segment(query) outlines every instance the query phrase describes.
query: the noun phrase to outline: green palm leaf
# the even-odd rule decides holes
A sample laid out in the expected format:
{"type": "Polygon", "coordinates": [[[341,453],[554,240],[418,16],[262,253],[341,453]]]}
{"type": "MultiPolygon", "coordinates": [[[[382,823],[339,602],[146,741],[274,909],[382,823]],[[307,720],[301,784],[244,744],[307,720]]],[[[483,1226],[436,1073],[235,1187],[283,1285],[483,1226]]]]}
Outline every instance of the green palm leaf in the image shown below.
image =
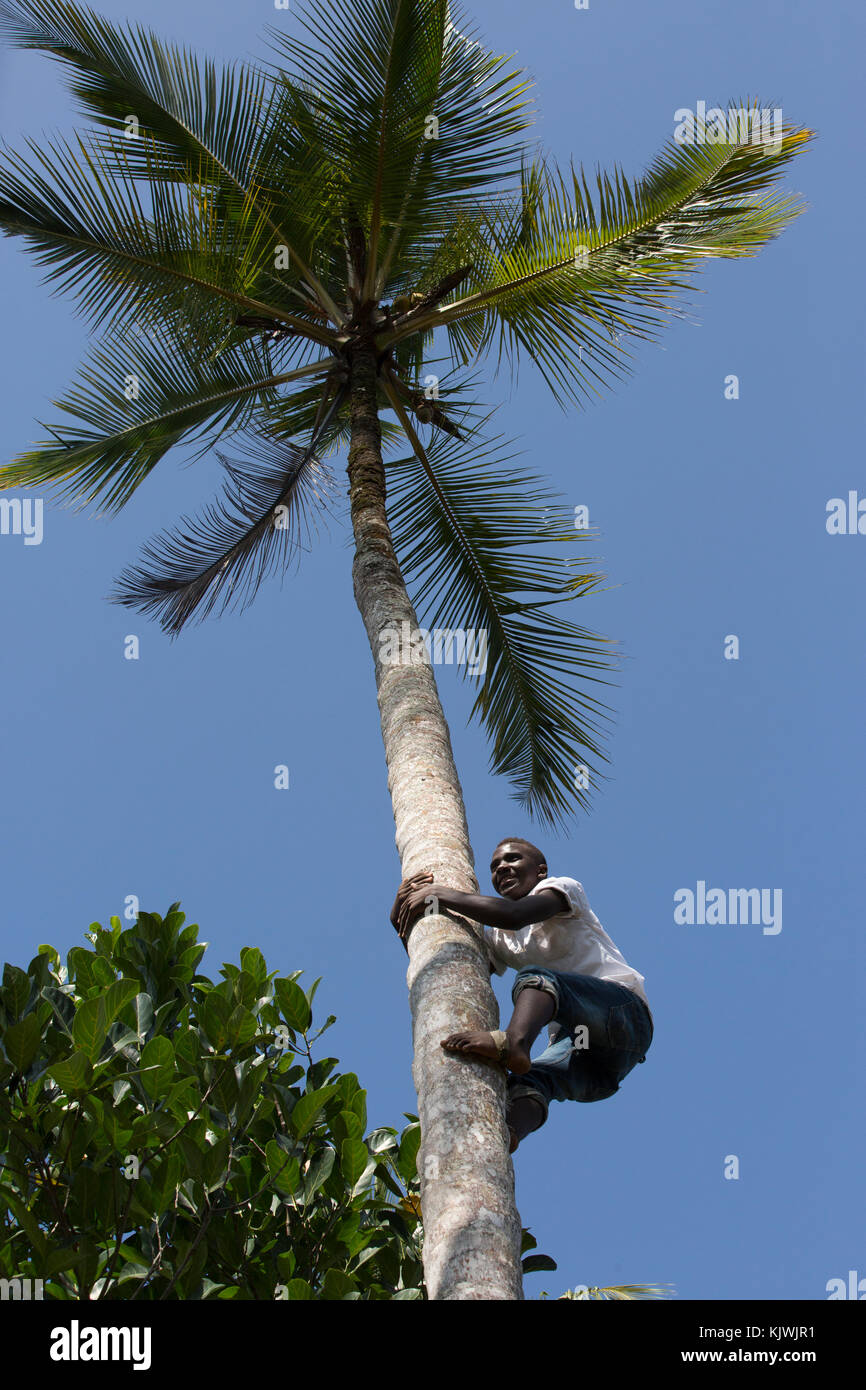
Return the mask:
{"type": "Polygon", "coordinates": [[[61,498],[84,506],[99,499],[109,513],[119,510],[162,457],[178,442],[208,436],[204,448],[209,448],[212,434],[245,427],[263,403],[275,397],[277,388],[297,376],[324,369],[324,363],[279,375],[271,374],[254,345],[242,342],[210,362],[176,349],[170,353],[159,339],[142,339],[133,352],[125,341],[93,352],[90,366],[81,369],[80,384],[56,405],[88,428],[61,426],[52,432],[55,443],[43,442],[0,470],[0,486],[55,485],[61,498]]]}
{"type": "Polygon", "coordinates": [[[72,291],[91,320],[107,324],[137,316],[160,326],[180,312],[227,327],[241,311],[251,311],[281,322],[319,343],[334,343],[334,338],[321,325],[296,315],[297,305],[281,295],[274,304],[261,301],[256,292],[260,287],[270,294],[275,288],[273,242],[250,203],[231,222],[219,220],[214,205],[193,178],[186,186],[162,182],[158,155],[149,149],[145,163],[152,173],[149,188],[151,208],[145,208],[122,149],[109,162],[101,151],[79,139],[73,144],[59,139],[39,146],[28,142],[34,157],[31,163],[7,150],[0,168],[0,228],[8,235],[24,236],[59,289],[72,291]]]}
{"type": "Polygon", "coordinates": [[[655,1284],[629,1284],[618,1286],[579,1286],[560,1295],[560,1299],[599,1301],[625,1301],[658,1299],[671,1296],[667,1291],[674,1286],[655,1284]]]}
{"type": "MultiPolygon", "coordinates": [[[[193,616],[203,620],[221,600],[220,612],[249,605],[265,578],[277,571],[284,573],[303,545],[310,507],[325,505],[334,494],[333,479],[317,455],[320,438],[328,431],[329,415],[320,410],[321,421],[305,450],[276,435],[270,427],[246,442],[242,464],[218,454],[228,476],[222,496],[197,519],[183,518],[179,526],[148,541],[143,551],[143,562],[123,572],[111,597],[114,601],[159,618],[163,630],[176,637],[193,616]]],[[[329,414],[335,416],[345,396],[345,388],[332,402],[329,414]]]]}
{"type": "Polygon", "coordinates": [[[463,31],[468,23],[450,0],[333,0],[325,28],[316,5],[302,8],[299,21],[316,39],[312,44],[272,29],[273,46],[288,63],[288,74],[298,87],[310,87],[324,156],[341,173],[344,205],[351,209],[369,244],[367,293],[383,294],[391,266],[400,264],[402,250],[409,243],[433,251],[443,215],[451,220],[465,197],[517,173],[521,151],[514,138],[528,126],[527,79],[463,31]]]}
{"type": "Polygon", "coordinates": [[[625,369],[624,354],[610,347],[623,332],[637,339],[653,338],[675,309],[670,301],[689,284],[683,279],[705,257],[746,257],[777,235],[804,209],[799,199],[777,192],[778,175],[809,139],[809,132],[786,126],[775,144],[669,144],[642,179],[631,184],[619,170],[612,177],[598,173],[594,196],[582,170],[567,180],[554,166],[537,162],[524,169],[520,198],[499,200],[478,220],[475,246],[460,252],[475,264],[469,292],[395,330],[393,341],[419,330],[447,326],[459,358],[474,344],[480,352],[497,329],[500,353],[516,358],[525,353],[539,366],[558,400],[581,400],[601,382],[625,369]]]}
{"type": "Polygon", "coordinates": [[[139,26],[119,26],[66,0],[55,0],[49,11],[37,0],[0,0],[0,34],[19,47],[47,51],[72,68],[71,89],[88,113],[110,133],[120,136],[107,146],[114,155],[124,145],[124,157],[147,178],[145,142],[126,140],[128,116],[136,116],[147,138],[159,146],[164,176],[190,181],[190,171],[228,195],[231,203],[252,201],[270,227],[273,245],[287,245],[297,279],[304,278],[324,309],[339,319],[339,312],[306,262],[314,242],[302,215],[278,225],[271,217],[271,205],[259,186],[280,144],[279,97],[267,76],[246,65],[218,68],[211,62],[200,63],[195,53],[166,44],[139,26]]]}
{"type": "MultiPolygon", "coordinates": [[[[504,468],[509,456],[498,446],[465,446],[441,436],[425,450],[402,411],[401,415],[416,454],[387,464],[388,512],[396,553],[414,601],[429,629],[487,632],[487,669],[477,677],[478,692],[470,715],[481,720],[492,743],[491,770],[509,777],[516,788],[516,798],[532,813],[553,826],[566,817],[576,800],[588,805],[588,793],[576,768],[586,766],[589,787],[600,777],[598,761],[606,760],[598,743],[606,708],[586,686],[611,683],[603,675],[613,667],[611,643],[551,611],[552,606],[597,591],[603,580],[573,553],[578,537],[557,497],[529,474],[504,468]]],[[[460,674],[472,677],[464,664],[460,674]]]]}

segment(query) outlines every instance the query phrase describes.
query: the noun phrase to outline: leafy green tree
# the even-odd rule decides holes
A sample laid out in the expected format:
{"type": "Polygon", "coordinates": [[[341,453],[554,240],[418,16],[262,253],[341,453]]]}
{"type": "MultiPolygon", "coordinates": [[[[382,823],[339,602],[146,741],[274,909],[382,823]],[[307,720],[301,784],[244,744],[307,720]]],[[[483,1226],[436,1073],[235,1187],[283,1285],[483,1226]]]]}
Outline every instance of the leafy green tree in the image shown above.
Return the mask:
{"type": "Polygon", "coordinates": [[[332,1015],[314,1031],[311,1011],[318,980],[305,992],[296,972],[284,978],[269,970],[259,949],[243,948],[238,965],[224,964],[218,984],[197,971],[206,948],[175,903],[164,918],[146,912],[126,931],[115,917],[109,929],[92,924],[88,948],[73,947],[63,968],[56,949],[44,944],[26,970],[6,964],[0,995],[0,1278],[43,1280],[45,1299],[248,1299],[399,1300],[424,1298],[416,1159],[420,1134],[415,1116],[402,1131],[380,1126],[366,1135],[366,1094],[353,1072],[338,1073],[335,1057],[312,1058],[312,1046],[335,1020],[332,1015]]]}
{"type": "MultiPolygon", "coordinates": [[[[450,0],[313,0],[271,37],[277,63],[216,66],[135,26],[114,25],[68,0],[0,0],[0,35],[59,59],[93,128],[74,140],[43,141],[0,161],[0,228],[23,239],[56,288],[71,293],[103,336],[62,407],[66,421],[0,473],[5,487],[50,487],[66,501],[116,512],[177,443],[205,450],[230,434],[224,495],[200,516],[153,540],[120,579],[116,597],[178,633],[190,619],[252,598],[263,578],[291,558],[307,513],[328,497],[327,453],[348,443],[348,498],[355,545],[353,589],[371,648],[403,877],[426,873],[462,892],[478,891],[460,786],[431,665],[416,635],[422,605],[427,629],[486,633],[486,662],[459,668],[478,685],[473,711],[490,736],[492,771],[509,776],[523,806],[546,822],[562,822],[598,781],[605,710],[596,693],[612,664],[607,643],[565,617],[564,603],[598,589],[566,509],[534,476],[506,465],[509,454],[478,405],[472,370],[485,360],[532,361],[560,404],[581,403],[627,369],[630,343],[655,336],[705,258],[751,256],[801,211],[777,182],[810,133],[788,125],[765,144],[748,127],[667,146],[642,178],[561,170],[525,142],[531,118],[525,74],[484,48],[450,0]]],[[[505,1080],[480,1063],[441,1056],[443,1036],[499,1024],[479,931],[452,915],[431,910],[409,940],[415,1081],[421,1118],[425,1280],[432,1299],[520,1299],[520,1232],[504,1116],[505,1080]]]]}

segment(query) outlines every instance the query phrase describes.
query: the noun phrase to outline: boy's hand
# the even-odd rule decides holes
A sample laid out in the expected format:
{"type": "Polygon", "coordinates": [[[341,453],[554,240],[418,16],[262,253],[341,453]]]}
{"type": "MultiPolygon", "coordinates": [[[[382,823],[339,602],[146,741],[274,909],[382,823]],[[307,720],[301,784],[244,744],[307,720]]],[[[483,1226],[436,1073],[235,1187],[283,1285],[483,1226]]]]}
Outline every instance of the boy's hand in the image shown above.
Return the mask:
{"type": "Polygon", "coordinates": [[[403,881],[400,886],[391,912],[390,919],[405,946],[413,925],[418,916],[422,914],[433,883],[433,874],[419,874],[403,881]]]}
{"type": "Polygon", "coordinates": [[[399,919],[402,908],[409,895],[424,883],[431,883],[433,878],[432,874],[419,874],[402,881],[398,890],[390,916],[391,922],[399,932],[400,926],[399,919]]]}

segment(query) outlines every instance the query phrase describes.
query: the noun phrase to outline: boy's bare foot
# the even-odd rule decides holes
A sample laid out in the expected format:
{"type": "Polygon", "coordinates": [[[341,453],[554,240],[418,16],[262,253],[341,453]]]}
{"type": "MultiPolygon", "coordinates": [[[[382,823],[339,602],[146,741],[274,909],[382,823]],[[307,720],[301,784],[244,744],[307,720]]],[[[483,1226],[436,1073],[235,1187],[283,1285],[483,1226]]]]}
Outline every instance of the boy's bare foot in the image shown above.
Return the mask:
{"type": "Polygon", "coordinates": [[[506,1034],[497,1029],[495,1034],[488,1032],[456,1033],[443,1040],[440,1045],[446,1050],[479,1057],[503,1065],[514,1074],[521,1075],[529,1071],[532,1064],[529,1050],[517,1044],[506,1034]]]}

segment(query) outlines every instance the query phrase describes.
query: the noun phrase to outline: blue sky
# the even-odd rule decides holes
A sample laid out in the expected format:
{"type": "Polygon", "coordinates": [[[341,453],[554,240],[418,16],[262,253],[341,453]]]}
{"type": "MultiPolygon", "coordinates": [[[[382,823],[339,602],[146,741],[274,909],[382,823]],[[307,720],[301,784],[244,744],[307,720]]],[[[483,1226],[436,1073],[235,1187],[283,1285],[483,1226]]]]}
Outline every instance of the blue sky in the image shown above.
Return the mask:
{"type": "MultiPolygon", "coordinates": [[[[536,81],[539,137],[555,156],[639,173],[673,132],[674,110],[756,96],[819,133],[786,180],[807,197],[810,210],[754,260],[713,264],[698,277],[694,324],[680,323],[639,352],[634,376],[585,412],[560,412],[530,368],[487,389],[507,433],[523,437],[527,463],[574,504],[588,504],[609,589],[575,605],[573,619],[619,640],[624,654],[609,741],[610,781],[562,835],[535,827],[490,772],[483,731],[466,723],[470,695],[450,668],[440,674],[483,892],[491,848],[505,835],[526,835],[547,849],[551,872],[579,878],[605,928],[645,979],[657,1031],[648,1059],[607,1103],[552,1106],[549,1124],[515,1156],[520,1214],[560,1270],[528,1279],[529,1296],[582,1283],[662,1281],[687,1299],[825,1299],[827,1280],[866,1270],[862,1220],[862,1011],[863,597],[866,535],[827,535],[827,500],[866,491],[859,406],[863,385],[862,179],[853,112],[864,38],[862,8],[849,0],[829,4],[600,0],[577,12],[570,0],[477,0],[469,7],[491,47],[517,53],[536,81]],[[677,924],[673,894],[703,880],[709,887],[782,889],[783,926],[677,924]],[[723,658],[726,635],[740,637],[740,660],[723,658]],[[727,375],[739,376],[739,400],[724,399],[727,375]],[[724,1179],[726,1155],[739,1157],[739,1179],[724,1179]]],[[[209,621],[172,643],[152,624],[104,601],[114,579],[152,533],[211,498],[219,473],[210,459],[186,468],[181,455],[164,461],[119,517],[109,522],[46,507],[42,545],[1,535],[3,768],[0,957],[25,965],[43,940],[66,950],[136,893],[145,909],[162,911],[177,898],[211,944],[204,966],[212,976],[247,943],[262,947],[271,968],[322,976],[321,1010],[339,1015],[327,1048],[368,1087],[371,1128],[415,1109],[404,954],[387,919],[399,876],[369,651],[351,593],[349,533],[343,508],[283,585],[272,580],[246,613],[209,621]],[[290,790],[274,790],[273,767],[290,766],[290,790]],[[124,637],[139,635],[140,660],[124,660],[124,637]]],[[[4,462],[42,433],[87,344],[69,301],[51,298],[18,242],[0,243],[4,401],[0,445],[4,462]]],[[[296,22],[270,4],[151,0],[146,18],[158,32],[223,58],[260,53],[264,24],[296,22]]],[[[0,127],[9,141],[78,123],[56,65],[39,56],[0,54],[0,127]]],[[[142,19],[127,0],[98,5],[111,18],[142,19]]]]}

